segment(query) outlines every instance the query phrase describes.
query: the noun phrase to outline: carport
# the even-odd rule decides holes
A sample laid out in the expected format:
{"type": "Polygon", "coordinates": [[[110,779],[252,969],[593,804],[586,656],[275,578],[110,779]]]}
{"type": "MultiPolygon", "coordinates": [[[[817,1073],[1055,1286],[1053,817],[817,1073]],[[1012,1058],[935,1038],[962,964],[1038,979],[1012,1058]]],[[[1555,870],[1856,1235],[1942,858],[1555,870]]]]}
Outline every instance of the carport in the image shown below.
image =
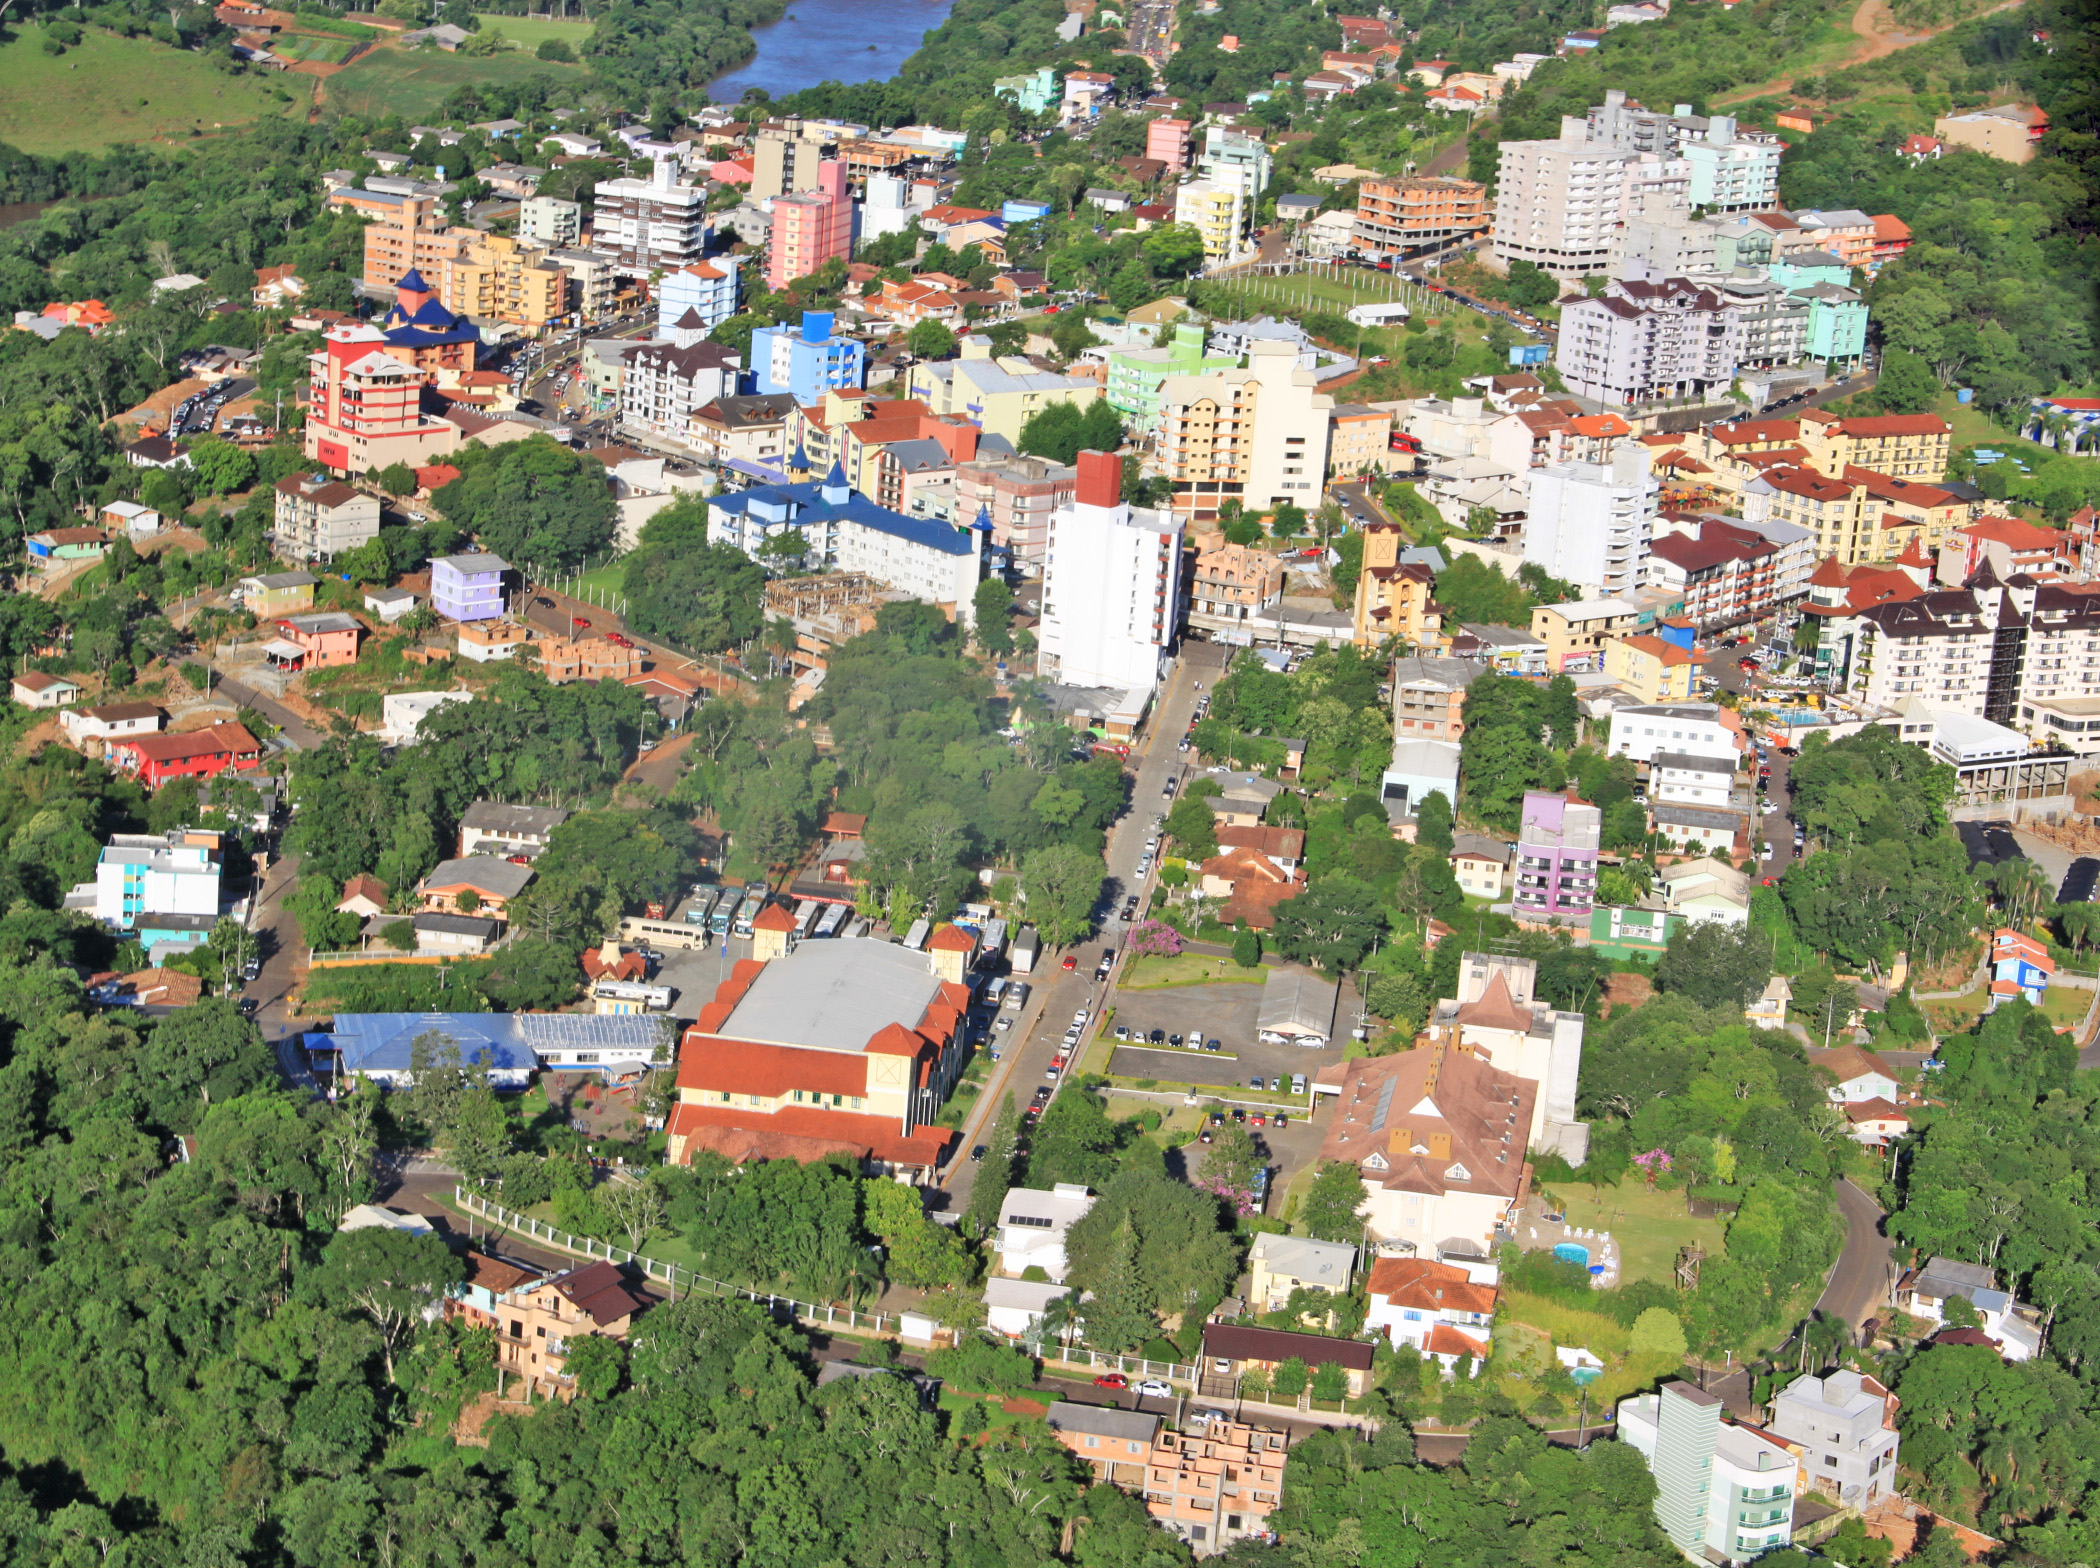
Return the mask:
{"type": "Polygon", "coordinates": [[[1263,1043],[1294,1045],[1317,1049],[1326,1048],[1333,1038],[1340,983],[1324,979],[1307,968],[1279,967],[1270,969],[1264,983],[1256,1034],[1263,1043]]]}

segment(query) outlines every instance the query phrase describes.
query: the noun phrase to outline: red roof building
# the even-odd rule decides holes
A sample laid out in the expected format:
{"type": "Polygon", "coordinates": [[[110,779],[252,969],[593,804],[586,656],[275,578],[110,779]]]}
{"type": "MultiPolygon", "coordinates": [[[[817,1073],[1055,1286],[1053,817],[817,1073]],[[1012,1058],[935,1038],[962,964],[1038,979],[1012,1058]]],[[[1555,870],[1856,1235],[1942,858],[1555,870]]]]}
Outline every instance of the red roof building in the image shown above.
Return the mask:
{"type": "Polygon", "coordinates": [[[208,779],[226,771],[249,772],[261,766],[262,746],[240,723],[224,722],[202,730],[173,734],[140,735],[111,742],[110,761],[121,770],[135,775],[151,790],[175,777],[208,779]]]}

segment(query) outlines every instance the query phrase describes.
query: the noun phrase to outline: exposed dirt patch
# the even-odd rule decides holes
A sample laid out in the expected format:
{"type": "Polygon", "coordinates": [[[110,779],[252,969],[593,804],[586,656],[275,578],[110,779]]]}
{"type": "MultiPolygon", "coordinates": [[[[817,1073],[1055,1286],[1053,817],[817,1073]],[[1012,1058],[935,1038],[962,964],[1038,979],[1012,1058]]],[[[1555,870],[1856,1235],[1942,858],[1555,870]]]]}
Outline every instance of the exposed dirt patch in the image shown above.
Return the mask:
{"type": "Polygon", "coordinates": [[[1636,1008],[1651,999],[1654,987],[1647,976],[1622,972],[1609,975],[1606,982],[1600,1012],[1600,1017],[1609,1018],[1615,1010],[1636,1008]]]}
{"type": "Polygon", "coordinates": [[[1028,1398],[1012,1398],[1002,1402],[1000,1407],[1005,1413],[1037,1418],[1047,1416],[1049,1406],[1039,1401],[1028,1398]]]}

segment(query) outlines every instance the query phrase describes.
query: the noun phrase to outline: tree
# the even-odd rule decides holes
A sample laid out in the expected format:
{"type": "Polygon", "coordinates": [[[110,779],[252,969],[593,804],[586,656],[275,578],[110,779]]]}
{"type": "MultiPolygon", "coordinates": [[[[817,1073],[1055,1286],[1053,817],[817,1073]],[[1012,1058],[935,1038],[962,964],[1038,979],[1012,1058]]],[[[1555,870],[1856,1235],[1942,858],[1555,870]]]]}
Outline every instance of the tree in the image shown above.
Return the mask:
{"type": "Polygon", "coordinates": [[[328,1245],[319,1268],[310,1277],[314,1300],[352,1306],[371,1321],[380,1339],[388,1383],[393,1381],[396,1355],[425,1314],[433,1314],[449,1288],[463,1277],[463,1265],[436,1235],[416,1235],[376,1226],[337,1234],[328,1245]]]}
{"type": "Polygon", "coordinates": [[[985,1156],[979,1167],[966,1217],[980,1234],[989,1232],[995,1225],[1006,1194],[1015,1179],[1014,1165],[1019,1143],[1020,1119],[1014,1096],[1010,1092],[1004,1097],[987,1139],[985,1156]]]}
{"type": "Polygon", "coordinates": [[[1156,229],[1140,244],[1144,262],[1155,275],[1173,278],[1185,277],[1202,265],[1204,254],[1202,235],[1193,225],[1174,223],[1156,229]]]}
{"type": "Polygon", "coordinates": [[[1012,652],[1013,646],[1010,624],[1014,599],[1012,590],[1002,578],[988,577],[980,583],[973,596],[973,632],[980,646],[995,657],[1004,657],[1012,652]]]}
{"type": "Polygon", "coordinates": [[[732,545],[707,540],[707,511],[705,498],[693,497],[678,500],[651,518],[642,528],[638,546],[623,562],[622,588],[628,600],[627,621],[641,635],[665,640],[698,653],[718,652],[743,642],[758,633],[763,620],[764,568],[732,545]]]}
{"type": "Polygon", "coordinates": [[[1165,830],[1188,859],[1199,861],[1209,859],[1218,852],[1215,815],[1204,799],[1183,794],[1167,813],[1165,830]]]}
{"type": "Polygon", "coordinates": [[[495,1177],[509,1151],[509,1114],[504,1104],[484,1081],[469,1086],[458,1100],[449,1121],[441,1130],[436,1141],[450,1163],[467,1181],[481,1183],[495,1177]]]}
{"type": "Polygon", "coordinates": [[[1930,411],[1941,392],[1941,387],[1928,362],[1920,355],[1892,348],[1885,355],[1873,393],[1883,409],[1892,414],[1916,414],[1930,411]]]}
{"type": "Polygon", "coordinates": [[[906,345],[910,353],[918,360],[936,360],[951,356],[956,352],[958,341],[955,334],[945,323],[932,319],[917,322],[910,330],[906,339],[906,345]]]}
{"type": "Polygon", "coordinates": [[[651,1179],[618,1173],[595,1188],[594,1196],[620,1233],[627,1238],[628,1250],[638,1252],[644,1241],[662,1225],[665,1214],[664,1190],[651,1179]]]}
{"type": "Polygon", "coordinates": [[[224,495],[246,488],[256,477],[256,461],[249,452],[215,436],[208,436],[194,443],[188,451],[198,487],[206,494],[224,495]]]}
{"type": "Polygon", "coordinates": [[[1277,951],[1298,961],[1317,963],[1330,974],[1355,967],[1387,929],[1387,920],[1377,891],[1371,884],[1347,875],[1331,874],[1308,890],[1275,906],[1271,943],[1277,951]]]}
{"type": "Polygon", "coordinates": [[[614,506],[601,463],[542,435],[488,449],[470,446],[452,458],[462,475],[436,492],[432,500],[446,520],[477,537],[483,546],[512,564],[542,571],[572,569],[611,542],[614,526],[614,506]]]}
{"type": "Polygon", "coordinates": [[[388,494],[397,498],[413,495],[417,488],[415,470],[405,462],[397,462],[380,471],[379,484],[388,494]]]}
{"type": "Polygon", "coordinates": [[[1656,965],[1655,983],[1659,990],[1680,992],[1704,1007],[1739,1009],[1760,993],[1772,974],[1772,946],[1763,932],[1748,926],[1735,926],[1717,921],[1692,921],[1674,932],[1656,965]]]}
{"type": "Polygon", "coordinates": [[[1416,805],[1416,843],[1448,856],[1455,846],[1451,803],[1442,790],[1432,790],[1416,805]]]}
{"type": "Polygon", "coordinates": [[[1098,855],[1073,844],[1053,844],[1032,852],[1023,863],[1021,881],[1029,916],[1047,943],[1058,947],[1080,939],[1092,926],[1092,912],[1099,895],[1106,868],[1098,855]]]}
{"type": "Polygon", "coordinates": [[[434,1143],[448,1137],[471,1082],[457,1041],[439,1031],[430,1029],[411,1039],[411,1086],[402,1099],[407,1115],[425,1130],[434,1143]]]}
{"type": "Polygon", "coordinates": [[[1300,1216],[1308,1234],[1319,1240],[1354,1243],[1360,1240],[1364,1232],[1364,1223],[1358,1212],[1366,1200],[1359,1169],[1353,1164],[1330,1160],[1322,1164],[1307,1194],[1300,1216]]]}
{"type": "Polygon", "coordinates": [[[154,1025],[143,1054],[149,1101],[160,1124],[173,1128],[192,1127],[204,1108],[246,1094],[274,1080],[275,1059],[253,1023],[241,1016],[232,1000],[214,997],[166,1016],[154,1025]]]}
{"type": "Polygon", "coordinates": [[[1157,1334],[1158,1321],[1148,1303],[1148,1294],[1140,1278],[1137,1264],[1138,1243],[1135,1227],[1127,1214],[1113,1233],[1107,1265],[1100,1284],[1095,1287],[1093,1300],[1083,1308],[1088,1343],[1098,1349],[1120,1353],[1136,1349],[1157,1334]]]}
{"type": "Polygon", "coordinates": [[[1676,1314],[1661,1306],[1644,1309],[1634,1321],[1629,1340],[1629,1348],[1633,1354],[1661,1354],[1682,1360],[1687,1352],[1687,1343],[1683,1326],[1676,1314]]]}
{"type": "Polygon", "coordinates": [[[1237,967],[1248,969],[1260,966],[1262,952],[1259,934],[1250,928],[1244,928],[1235,933],[1231,952],[1232,960],[1237,967]]]}

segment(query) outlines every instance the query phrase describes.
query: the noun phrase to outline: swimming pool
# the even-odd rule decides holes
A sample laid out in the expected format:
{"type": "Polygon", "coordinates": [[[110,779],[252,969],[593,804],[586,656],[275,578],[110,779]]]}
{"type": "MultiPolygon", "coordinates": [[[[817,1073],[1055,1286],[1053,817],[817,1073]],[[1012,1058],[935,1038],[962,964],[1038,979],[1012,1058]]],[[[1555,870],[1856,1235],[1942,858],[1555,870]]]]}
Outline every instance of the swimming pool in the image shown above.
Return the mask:
{"type": "Polygon", "coordinates": [[[1589,1252],[1587,1248],[1576,1243],[1563,1242],[1552,1248],[1555,1256],[1563,1260],[1587,1267],[1589,1263],[1589,1252]]]}

